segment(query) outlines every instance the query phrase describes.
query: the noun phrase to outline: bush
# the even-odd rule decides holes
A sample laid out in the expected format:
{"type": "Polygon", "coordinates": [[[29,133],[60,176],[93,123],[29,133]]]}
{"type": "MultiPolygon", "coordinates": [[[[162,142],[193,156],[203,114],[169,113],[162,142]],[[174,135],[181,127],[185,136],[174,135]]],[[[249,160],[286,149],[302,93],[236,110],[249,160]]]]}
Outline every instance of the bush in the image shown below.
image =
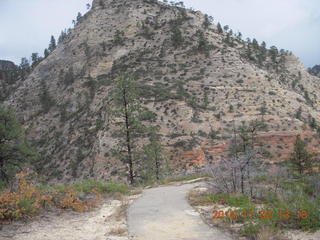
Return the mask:
{"type": "Polygon", "coordinates": [[[144,111],[143,111],[140,116],[140,120],[142,121],[146,121],[155,122],[157,118],[157,114],[148,110],[144,111]]]}
{"type": "Polygon", "coordinates": [[[251,201],[252,200],[248,197],[249,196],[237,194],[239,195],[233,194],[235,195],[229,194],[217,194],[209,193],[204,195],[201,197],[210,201],[210,202],[215,203],[224,204],[232,207],[247,208],[254,208],[254,206],[251,201]]]}
{"type": "Polygon", "coordinates": [[[119,30],[117,30],[114,36],[113,43],[116,45],[124,45],[125,38],[124,36],[124,32],[119,30]]]}
{"type": "Polygon", "coordinates": [[[48,113],[53,106],[55,106],[56,103],[55,100],[51,97],[46,85],[44,81],[41,83],[41,87],[40,100],[41,106],[44,113],[48,113]]]}
{"type": "Polygon", "coordinates": [[[181,30],[176,26],[174,26],[171,30],[172,34],[171,37],[172,43],[173,41],[173,46],[176,48],[182,45],[184,41],[181,30]]]}
{"type": "Polygon", "coordinates": [[[99,192],[99,193],[103,193],[107,191],[106,187],[103,183],[93,180],[86,180],[80,183],[74,184],[73,187],[77,192],[88,194],[93,192],[93,190],[95,190],[99,192]]]}
{"type": "Polygon", "coordinates": [[[123,184],[109,183],[106,185],[106,189],[108,193],[118,193],[127,194],[129,190],[127,185],[123,184]]]}
{"type": "Polygon", "coordinates": [[[316,182],[320,180],[312,180],[312,181],[304,179],[300,179],[292,181],[287,181],[282,184],[283,191],[282,194],[270,194],[270,193],[266,195],[266,202],[270,208],[274,209],[283,210],[287,210],[293,215],[287,220],[276,218],[274,221],[276,225],[288,228],[300,229],[306,231],[314,231],[320,229],[320,220],[319,211],[320,197],[317,193],[315,181],[316,182]],[[305,218],[301,215],[303,210],[309,215],[305,218]],[[300,215],[298,215],[298,210],[300,215]],[[316,194],[316,196],[312,195],[316,194]]]}
{"type": "Polygon", "coordinates": [[[31,181],[30,175],[25,173],[20,173],[15,176],[18,182],[18,189],[13,192],[7,191],[0,193],[0,223],[19,219],[27,217],[31,217],[43,209],[49,206],[65,209],[71,209],[80,212],[87,211],[97,206],[101,201],[101,193],[109,193],[113,194],[116,193],[127,194],[129,190],[127,186],[123,184],[111,183],[104,183],[93,180],[86,180],[80,183],[71,185],[43,186],[36,187],[31,181]],[[84,195],[89,195],[87,194],[94,195],[94,198],[85,198],[84,195]]]}

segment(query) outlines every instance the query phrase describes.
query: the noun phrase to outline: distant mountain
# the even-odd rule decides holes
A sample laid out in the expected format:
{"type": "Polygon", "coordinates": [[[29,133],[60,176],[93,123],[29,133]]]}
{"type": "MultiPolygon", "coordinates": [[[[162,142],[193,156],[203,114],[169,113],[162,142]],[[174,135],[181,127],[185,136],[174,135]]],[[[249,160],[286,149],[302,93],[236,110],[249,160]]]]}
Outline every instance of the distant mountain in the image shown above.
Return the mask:
{"type": "MultiPolygon", "coordinates": [[[[88,178],[107,179],[126,176],[126,165],[113,155],[111,150],[119,144],[112,133],[116,125],[109,120],[110,110],[108,100],[117,75],[123,72],[131,73],[142,90],[143,107],[151,112],[143,121],[147,124],[157,124],[163,137],[163,144],[168,152],[171,166],[179,173],[187,173],[207,166],[227,157],[232,142],[233,126],[259,119],[265,120],[268,129],[258,133],[260,139],[266,149],[268,161],[275,162],[287,159],[290,155],[297,133],[309,139],[310,145],[319,152],[319,138],[316,131],[320,122],[320,87],[318,79],[308,73],[299,59],[290,53],[273,47],[267,49],[265,43],[259,43],[253,39],[242,40],[240,33],[233,32],[226,26],[211,23],[211,18],[200,12],[151,0],[94,0],[92,8],[75,26],[50,54],[37,65],[17,89],[6,99],[5,103],[16,110],[28,131],[29,136],[35,140],[41,151],[42,160],[37,165],[39,171],[52,180],[68,181],[77,178],[88,178]]],[[[11,64],[5,65],[10,68],[11,64]]]]}
{"type": "Polygon", "coordinates": [[[320,77],[320,65],[316,65],[313,67],[308,69],[308,72],[312,75],[320,77]]]}

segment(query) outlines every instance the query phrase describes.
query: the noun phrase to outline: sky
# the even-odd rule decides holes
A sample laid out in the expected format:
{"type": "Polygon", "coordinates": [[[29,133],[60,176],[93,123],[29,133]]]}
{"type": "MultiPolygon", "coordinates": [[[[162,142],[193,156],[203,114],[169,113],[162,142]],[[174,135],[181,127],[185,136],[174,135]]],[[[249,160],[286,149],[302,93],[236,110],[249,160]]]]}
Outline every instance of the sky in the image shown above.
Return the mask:
{"type": "MultiPolygon", "coordinates": [[[[240,31],[244,38],[255,38],[260,42],[265,41],[269,47],[273,45],[293,52],[297,56],[299,57],[306,67],[310,67],[316,64],[320,64],[320,0],[314,0],[213,0],[184,0],[186,7],[201,11],[214,17],[214,23],[220,22],[223,26],[228,24],[234,32],[240,31]]],[[[48,47],[50,36],[54,35],[57,39],[62,29],[72,27],[72,20],[76,18],[78,12],[84,14],[87,10],[86,4],[93,2],[91,0],[0,0],[0,59],[15,61],[18,65],[22,57],[30,57],[32,52],[37,52],[43,56],[43,50],[48,47]]]]}

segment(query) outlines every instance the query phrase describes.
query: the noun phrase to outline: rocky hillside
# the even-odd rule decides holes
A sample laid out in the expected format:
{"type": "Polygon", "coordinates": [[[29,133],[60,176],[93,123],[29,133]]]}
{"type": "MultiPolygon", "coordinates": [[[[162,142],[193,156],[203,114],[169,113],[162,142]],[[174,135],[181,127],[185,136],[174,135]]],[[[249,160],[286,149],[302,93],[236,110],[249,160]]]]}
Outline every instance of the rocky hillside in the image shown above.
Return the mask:
{"type": "Polygon", "coordinates": [[[320,118],[320,91],[319,78],[311,76],[296,57],[286,51],[275,48],[267,49],[264,43],[259,44],[254,40],[241,40],[241,34],[235,34],[226,27],[222,29],[220,25],[211,24],[208,17],[202,13],[150,0],[94,0],[92,8],[48,57],[41,61],[19,88],[4,103],[16,109],[28,130],[29,134],[40,147],[43,158],[36,166],[50,179],[66,180],[90,176],[102,179],[124,176],[125,166],[111,156],[110,151],[116,143],[110,131],[113,126],[109,123],[108,98],[116,76],[121,72],[128,72],[133,74],[143,90],[144,106],[152,112],[144,121],[158,124],[164,137],[163,142],[170,153],[171,164],[180,172],[192,171],[226,156],[233,130],[233,124],[237,125],[257,119],[264,119],[268,126],[267,130],[259,133],[260,140],[271,154],[269,161],[280,161],[286,158],[290,152],[296,135],[300,133],[308,138],[314,151],[319,151],[319,140],[316,132],[320,118]]]}

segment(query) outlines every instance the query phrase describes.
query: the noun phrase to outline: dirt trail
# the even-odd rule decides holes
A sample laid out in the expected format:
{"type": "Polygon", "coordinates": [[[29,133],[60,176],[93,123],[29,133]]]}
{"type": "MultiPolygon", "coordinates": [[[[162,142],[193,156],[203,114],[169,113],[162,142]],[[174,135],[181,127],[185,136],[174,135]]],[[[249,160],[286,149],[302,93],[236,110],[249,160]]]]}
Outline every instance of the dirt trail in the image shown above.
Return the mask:
{"type": "Polygon", "coordinates": [[[231,236],[217,229],[213,229],[204,223],[199,215],[188,203],[186,197],[187,193],[194,187],[202,184],[199,183],[176,186],[167,186],[149,189],[145,190],[140,198],[134,201],[128,210],[128,220],[129,234],[135,240],[215,240],[232,240],[231,236]]]}

